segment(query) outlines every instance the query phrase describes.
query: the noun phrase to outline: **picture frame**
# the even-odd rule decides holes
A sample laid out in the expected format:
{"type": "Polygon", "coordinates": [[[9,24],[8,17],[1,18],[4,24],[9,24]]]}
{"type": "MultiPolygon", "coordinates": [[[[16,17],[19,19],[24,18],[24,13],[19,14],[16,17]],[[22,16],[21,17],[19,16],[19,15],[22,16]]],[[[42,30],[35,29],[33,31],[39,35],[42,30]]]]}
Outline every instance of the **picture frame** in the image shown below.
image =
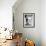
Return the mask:
{"type": "Polygon", "coordinates": [[[35,13],[23,13],[23,27],[26,28],[34,28],[35,26],[35,13]]]}

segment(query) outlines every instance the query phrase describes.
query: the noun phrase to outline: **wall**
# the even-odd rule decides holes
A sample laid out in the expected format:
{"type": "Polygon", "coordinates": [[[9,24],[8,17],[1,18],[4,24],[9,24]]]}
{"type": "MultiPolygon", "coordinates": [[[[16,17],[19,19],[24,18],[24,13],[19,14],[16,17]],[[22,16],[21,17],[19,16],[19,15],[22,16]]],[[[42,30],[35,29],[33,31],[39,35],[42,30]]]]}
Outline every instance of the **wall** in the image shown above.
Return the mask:
{"type": "Polygon", "coordinates": [[[42,0],[41,3],[41,37],[42,39],[41,38],[42,42],[42,46],[46,46],[46,0],[42,0]]]}
{"type": "MultiPolygon", "coordinates": [[[[27,39],[25,38],[29,39],[34,40],[36,45],[37,46],[41,46],[41,22],[40,24],[41,20],[41,1],[39,0],[23,0],[23,2],[19,3],[21,4],[16,7],[13,7],[14,16],[15,22],[14,21],[15,26],[15,30],[18,30],[18,32],[22,32],[23,34],[24,39],[27,39]],[[35,28],[24,28],[23,25],[23,13],[35,13],[35,28]]],[[[15,4],[14,6],[16,6],[15,4]]]]}
{"type": "Polygon", "coordinates": [[[15,0],[0,0],[0,27],[6,27],[10,29],[12,28],[12,8],[13,4],[17,1],[15,0]]]}

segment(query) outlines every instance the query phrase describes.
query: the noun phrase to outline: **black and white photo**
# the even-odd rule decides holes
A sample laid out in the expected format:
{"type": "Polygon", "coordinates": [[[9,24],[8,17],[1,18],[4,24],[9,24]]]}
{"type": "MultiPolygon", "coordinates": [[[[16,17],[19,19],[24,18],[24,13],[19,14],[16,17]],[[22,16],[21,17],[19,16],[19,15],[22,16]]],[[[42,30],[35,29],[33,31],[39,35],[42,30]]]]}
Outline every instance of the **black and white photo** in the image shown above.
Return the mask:
{"type": "Polygon", "coordinates": [[[23,16],[23,26],[26,27],[31,27],[31,28],[35,27],[35,13],[24,13],[23,16]]]}

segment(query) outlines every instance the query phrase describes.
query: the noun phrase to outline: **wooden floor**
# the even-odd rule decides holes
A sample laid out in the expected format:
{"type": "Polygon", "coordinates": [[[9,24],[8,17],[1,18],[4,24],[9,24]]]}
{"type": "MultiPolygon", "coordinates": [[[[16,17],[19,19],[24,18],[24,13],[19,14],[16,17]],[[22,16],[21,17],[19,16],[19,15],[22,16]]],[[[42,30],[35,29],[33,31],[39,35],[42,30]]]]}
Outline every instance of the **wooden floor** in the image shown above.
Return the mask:
{"type": "Polygon", "coordinates": [[[6,40],[6,42],[2,43],[0,46],[16,46],[15,41],[15,39],[11,40],[6,40]]]}

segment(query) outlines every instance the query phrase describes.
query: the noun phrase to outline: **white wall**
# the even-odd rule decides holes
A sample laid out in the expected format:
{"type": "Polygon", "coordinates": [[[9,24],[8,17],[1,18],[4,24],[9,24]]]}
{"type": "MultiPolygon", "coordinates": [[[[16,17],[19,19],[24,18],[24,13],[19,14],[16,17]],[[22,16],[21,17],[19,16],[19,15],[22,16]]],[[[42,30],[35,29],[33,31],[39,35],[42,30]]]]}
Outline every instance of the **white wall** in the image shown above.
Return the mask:
{"type": "Polygon", "coordinates": [[[12,7],[16,1],[17,0],[0,0],[0,27],[6,27],[10,29],[12,28],[12,7]]]}
{"type": "MultiPolygon", "coordinates": [[[[40,26],[41,22],[40,24],[41,20],[41,1],[39,0],[22,0],[24,1],[19,4],[21,5],[17,5],[19,6],[13,8],[14,13],[15,25],[15,29],[19,31],[17,32],[22,32],[23,33],[23,37],[26,38],[30,39],[35,41],[36,46],[41,46],[41,24],[40,26]],[[24,28],[23,25],[23,13],[35,13],[35,28],[24,28]]],[[[14,6],[16,6],[15,4],[14,6]]]]}
{"type": "Polygon", "coordinates": [[[42,0],[41,3],[41,34],[42,42],[42,46],[46,46],[46,0],[42,0]]]}

